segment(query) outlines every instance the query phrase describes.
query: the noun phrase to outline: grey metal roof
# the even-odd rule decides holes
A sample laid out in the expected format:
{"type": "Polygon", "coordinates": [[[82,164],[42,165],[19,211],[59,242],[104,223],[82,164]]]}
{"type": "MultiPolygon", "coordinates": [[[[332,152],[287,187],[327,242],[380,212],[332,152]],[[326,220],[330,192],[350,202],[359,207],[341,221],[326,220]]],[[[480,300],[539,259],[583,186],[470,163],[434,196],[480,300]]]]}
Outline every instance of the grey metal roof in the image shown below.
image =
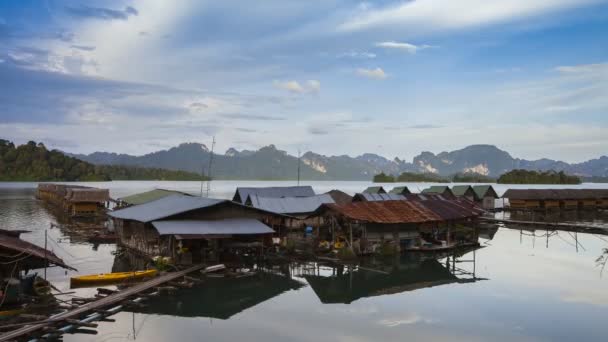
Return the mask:
{"type": "Polygon", "coordinates": [[[284,197],[306,197],[315,196],[315,192],[311,186],[293,186],[289,187],[238,187],[233,198],[233,201],[244,204],[249,195],[255,195],[263,197],[279,198],[284,197]]]}
{"type": "Polygon", "coordinates": [[[247,218],[237,218],[235,219],[211,220],[181,220],[155,221],[151,223],[156,229],[160,235],[198,235],[202,236],[207,235],[253,235],[274,233],[274,230],[258,220],[247,218]]]}
{"type": "Polygon", "coordinates": [[[112,217],[122,219],[133,220],[143,222],[148,222],[157,220],[192,210],[213,206],[222,203],[231,202],[227,200],[204,198],[177,194],[161,198],[157,200],[108,213],[112,217]]]}
{"type": "Polygon", "coordinates": [[[258,195],[250,195],[246,203],[249,204],[255,208],[271,212],[282,214],[292,214],[311,213],[318,209],[322,204],[329,203],[335,203],[331,195],[327,194],[323,194],[319,195],[306,197],[288,197],[278,198],[262,197],[258,195]]]}
{"type": "Polygon", "coordinates": [[[400,200],[404,200],[407,198],[403,195],[390,193],[358,193],[360,194],[356,194],[353,198],[353,201],[379,201],[400,200]]]}

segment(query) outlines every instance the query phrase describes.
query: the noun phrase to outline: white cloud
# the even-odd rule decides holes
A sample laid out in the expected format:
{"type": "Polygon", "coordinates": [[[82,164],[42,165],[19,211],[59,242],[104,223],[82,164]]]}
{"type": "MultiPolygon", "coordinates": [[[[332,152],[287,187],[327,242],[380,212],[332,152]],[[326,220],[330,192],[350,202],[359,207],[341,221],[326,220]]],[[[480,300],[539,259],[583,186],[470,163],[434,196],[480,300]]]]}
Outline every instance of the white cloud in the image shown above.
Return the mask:
{"type": "Polygon", "coordinates": [[[387,78],[388,75],[380,68],[378,67],[374,69],[358,68],[356,71],[357,74],[361,76],[373,79],[377,79],[379,80],[387,78]]]}
{"type": "Polygon", "coordinates": [[[497,1],[476,0],[419,0],[404,2],[398,5],[392,5],[377,9],[371,8],[360,9],[355,16],[347,20],[337,27],[339,31],[354,31],[383,26],[398,26],[414,28],[416,30],[427,30],[458,29],[492,24],[513,21],[541,15],[547,13],[579,7],[593,3],[601,2],[601,0],[506,0],[497,1]]]}
{"type": "Polygon", "coordinates": [[[292,93],[302,94],[309,93],[316,93],[320,91],[321,85],[320,81],[316,80],[308,80],[303,83],[301,83],[295,80],[285,81],[280,81],[274,80],[273,84],[276,88],[288,91],[292,93]]]}
{"type": "Polygon", "coordinates": [[[379,47],[389,49],[395,49],[404,51],[411,54],[414,54],[421,50],[427,49],[433,47],[429,45],[416,45],[404,42],[388,41],[382,42],[376,43],[376,46],[379,47]]]}
{"type": "Polygon", "coordinates": [[[560,66],[555,68],[555,70],[563,74],[585,74],[604,75],[608,74],[608,63],[598,63],[596,64],[587,64],[571,66],[560,66]]]}
{"type": "Polygon", "coordinates": [[[320,81],[316,80],[308,80],[307,83],[309,91],[314,92],[319,92],[321,86],[320,81]]]}
{"type": "Polygon", "coordinates": [[[341,58],[345,58],[345,57],[357,59],[371,59],[376,58],[376,54],[374,53],[369,52],[365,51],[353,51],[355,50],[340,54],[336,57],[341,58]]]}

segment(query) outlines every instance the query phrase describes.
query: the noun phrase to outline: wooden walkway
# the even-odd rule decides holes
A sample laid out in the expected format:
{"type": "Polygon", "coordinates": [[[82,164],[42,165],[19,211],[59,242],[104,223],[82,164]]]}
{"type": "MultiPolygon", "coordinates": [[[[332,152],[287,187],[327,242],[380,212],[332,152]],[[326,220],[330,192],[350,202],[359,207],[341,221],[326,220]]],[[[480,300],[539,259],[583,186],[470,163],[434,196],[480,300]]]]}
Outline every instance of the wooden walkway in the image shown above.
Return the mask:
{"type": "Polygon", "coordinates": [[[119,303],[148,290],[152,289],[166,283],[184,276],[190,273],[203,269],[205,265],[197,265],[181,271],[172,272],[152,279],[146,282],[138,284],[95,301],[83,305],[73,310],[66,311],[53,316],[41,323],[35,323],[16,330],[5,333],[0,336],[0,341],[12,341],[29,335],[48,326],[66,322],[66,320],[73,319],[77,319],[87,313],[93,311],[100,310],[119,303]]]}
{"type": "Polygon", "coordinates": [[[583,224],[560,222],[527,221],[518,220],[502,219],[483,217],[478,218],[483,222],[511,224],[521,226],[532,226],[541,228],[547,230],[559,230],[577,232],[597,234],[608,235],[608,226],[596,226],[583,224]]]}

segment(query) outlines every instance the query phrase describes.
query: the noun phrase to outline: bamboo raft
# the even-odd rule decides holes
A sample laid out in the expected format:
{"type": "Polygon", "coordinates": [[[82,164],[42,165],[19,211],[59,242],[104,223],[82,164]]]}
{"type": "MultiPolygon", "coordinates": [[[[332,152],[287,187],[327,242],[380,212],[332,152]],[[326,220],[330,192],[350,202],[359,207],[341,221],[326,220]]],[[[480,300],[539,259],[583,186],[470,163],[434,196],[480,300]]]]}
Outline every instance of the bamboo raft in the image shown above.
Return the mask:
{"type": "MultiPolygon", "coordinates": [[[[163,284],[186,276],[191,273],[203,269],[206,265],[196,265],[181,271],[173,272],[154,278],[146,282],[135,285],[122,291],[118,291],[99,299],[82,305],[74,309],[57,314],[42,322],[34,322],[21,328],[0,335],[0,341],[13,341],[33,334],[41,330],[47,330],[51,327],[58,324],[67,324],[66,326],[58,330],[57,333],[61,334],[77,327],[80,325],[85,326],[92,321],[87,318],[78,321],[84,315],[91,312],[103,312],[105,308],[128,301],[130,297],[136,296],[144,292],[158,287],[163,284]]],[[[204,272],[209,272],[224,269],[224,265],[217,265],[206,268],[204,272]]],[[[114,308],[107,311],[108,315],[116,313],[119,309],[114,308]]],[[[101,319],[105,317],[104,315],[97,315],[96,319],[101,319]]],[[[135,300],[141,300],[140,297],[135,300]]]]}

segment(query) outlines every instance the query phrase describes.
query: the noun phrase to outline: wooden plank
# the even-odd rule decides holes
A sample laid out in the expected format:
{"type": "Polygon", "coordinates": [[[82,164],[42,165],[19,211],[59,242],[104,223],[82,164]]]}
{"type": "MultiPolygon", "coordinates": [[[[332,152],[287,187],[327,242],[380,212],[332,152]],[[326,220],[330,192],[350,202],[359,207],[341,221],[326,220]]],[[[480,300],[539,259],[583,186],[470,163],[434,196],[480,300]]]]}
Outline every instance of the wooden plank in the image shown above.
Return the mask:
{"type": "MultiPolygon", "coordinates": [[[[43,323],[29,325],[19,329],[0,335],[0,341],[11,341],[31,334],[52,324],[65,321],[68,319],[76,318],[81,316],[88,312],[98,310],[121,302],[137,294],[159,286],[165,283],[184,276],[190,273],[200,270],[206,266],[202,265],[195,265],[185,270],[169,273],[155,278],[143,283],[133,286],[122,291],[117,292],[106,297],[83,305],[73,310],[60,313],[51,317],[43,323]]],[[[223,268],[223,265],[216,265],[208,268],[209,271],[215,271],[223,268]]]]}

